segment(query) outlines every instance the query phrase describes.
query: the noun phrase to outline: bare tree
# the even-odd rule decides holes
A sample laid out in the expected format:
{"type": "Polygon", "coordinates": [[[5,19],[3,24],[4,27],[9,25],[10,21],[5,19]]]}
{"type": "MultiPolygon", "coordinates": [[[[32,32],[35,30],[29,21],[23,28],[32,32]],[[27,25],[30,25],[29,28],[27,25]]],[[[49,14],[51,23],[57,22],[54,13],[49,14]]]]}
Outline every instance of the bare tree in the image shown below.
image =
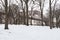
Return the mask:
{"type": "MultiPolygon", "coordinates": [[[[31,21],[30,22],[32,26],[32,22],[33,10],[34,6],[33,8],[34,5],[32,5],[31,10],[31,21]]],[[[30,2],[34,2],[31,4],[35,4],[35,1],[33,0],[30,2]]]]}
{"type": "Polygon", "coordinates": [[[55,27],[53,19],[56,18],[56,14],[55,9],[56,11],[56,5],[58,1],[59,0],[51,0],[53,1],[49,0],[49,14],[48,12],[49,16],[48,19],[50,19],[49,22],[50,20],[49,24],[50,22],[50,28],[55,27]]]}
{"type": "Polygon", "coordinates": [[[25,21],[25,6],[23,6],[23,0],[19,0],[21,1],[21,5],[23,12],[24,19],[23,17],[24,21],[24,26],[26,24],[25,21]]]}
{"type": "MultiPolygon", "coordinates": [[[[52,11],[52,20],[53,20],[54,17],[58,17],[56,15],[55,11],[56,9],[56,5],[59,0],[55,0],[55,3],[54,0],[51,2],[51,6],[53,3],[54,2],[54,3],[52,11]]],[[[54,24],[54,22],[52,21],[52,25],[55,25],[54,24]]],[[[56,28],[57,27],[57,23],[56,23],[56,28]]],[[[56,19],[56,21],[57,22],[57,18],[56,19]]],[[[53,27],[54,27],[54,26],[53,26],[53,27]]]]}
{"type": "Polygon", "coordinates": [[[41,24],[43,27],[43,12],[45,0],[35,0],[39,2],[39,4],[38,4],[40,8],[41,18],[42,19],[41,24]]]}
{"type": "Polygon", "coordinates": [[[49,10],[50,16],[49,14],[50,18],[50,29],[52,29],[53,25],[52,24],[53,20],[52,19],[52,13],[51,4],[51,0],[49,0],[49,10]]]}
{"type": "Polygon", "coordinates": [[[58,17],[59,17],[54,11],[55,11],[55,9],[56,5],[59,0],[55,0],[53,11],[54,12],[56,17],[56,27],[58,27],[58,17]]]}
{"type": "Polygon", "coordinates": [[[5,0],[5,11],[6,15],[5,22],[5,29],[8,29],[8,14],[7,16],[8,13],[8,9],[7,11],[8,5],[7,7],[8,3],[7,0],[5,0]]]}
{"type": "MultiPolygon", "coordinates": [[[[40,1],[40,7],[41,13],[42,23],[42,27],[43,25],[43,14],[44,4],[45,0],[43,0],[43,2],[42,4],[40,1]]],[[[42,0],[41,0],[41,1],[42,1],[42,0]]]]}
{"type": "Polygon", "coordinates": [[[26,12],[27,16],[26,14],[27,20],[26,19],[27,22],[27,27],[29,25],[28,14],[28,4],[29,0],[24,0],[26,7],[26,12]]]}

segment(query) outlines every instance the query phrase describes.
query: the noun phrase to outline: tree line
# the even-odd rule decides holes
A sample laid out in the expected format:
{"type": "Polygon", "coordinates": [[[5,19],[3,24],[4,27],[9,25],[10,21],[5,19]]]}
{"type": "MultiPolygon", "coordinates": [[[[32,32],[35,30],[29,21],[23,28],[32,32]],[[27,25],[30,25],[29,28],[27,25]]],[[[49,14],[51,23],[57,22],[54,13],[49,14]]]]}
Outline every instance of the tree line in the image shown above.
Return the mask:
{"type": "Polygon", "coordinates": [[[29,26],[29,25],[33,25],[34,22],[36,26],[36,24],[41,26],[50,26],[51,29],[55,27],[57,27],[57,28],[60,27],[60,9],[57,6],[59,6],[60,7],[59,5],[60,5],[60,4],[58,4],[58,2],[59,0],[50,0],[48,2],[49,5],[48,5],[49,6],[47,10],[48,10],[46,14],[48,15],[45,17],[45,15],[43,14],[44,13],[44,8],[46,3],[46,0],[19,0],[19,1],[15,0],[16,1],[16,4],[13,4],[11,3],[12,0],[0,0],[1,4],[3,7],[2,6],[0,10],[2,10],[0,13],[0,23],[4,23],[5,24],[5,29],[10,29],[8,28],[8,24],[23,24],[23,25],[26,25],[29,26]],[[37,5],[37,7],[36,8],[38,8],[39,5],[39,10],[34,10],[35,6],[37,5]],[[31,10],[29,11],[29,6],[31,10]],[[31,7],[30,7],[30,4],[31,4],[31,7]],[[17,5],[18,2],[18,5],[17,5]],[[3,10],[3,9],[5,9],[3,10]],[[32,4],[31,3],[32,3],[32,4]],[[57,5],[58,4],[58,5],[57,5]],[[57,6],[56,6],[57,5],[57,6]],[[3,12],[2,11],[3,11],[3,12]],[[2,20],[3,19],[3,20],[2,20]]]}

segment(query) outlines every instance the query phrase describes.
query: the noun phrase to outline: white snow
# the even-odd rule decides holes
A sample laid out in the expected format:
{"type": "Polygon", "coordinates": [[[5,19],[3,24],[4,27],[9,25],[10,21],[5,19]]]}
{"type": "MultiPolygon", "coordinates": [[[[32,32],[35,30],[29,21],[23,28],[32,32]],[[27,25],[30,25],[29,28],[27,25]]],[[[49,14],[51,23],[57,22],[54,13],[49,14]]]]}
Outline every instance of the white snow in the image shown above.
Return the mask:
{"type": "Polygon", "coordinates": [[[0,24],[0,40],[60,40],[60,29],[55,28],[51,29],[47,26],[42,26],[44,27],[40,26],[31,26],[19,25],[9,25],[9,30],[4,30],[4,24],[0,24]]]}

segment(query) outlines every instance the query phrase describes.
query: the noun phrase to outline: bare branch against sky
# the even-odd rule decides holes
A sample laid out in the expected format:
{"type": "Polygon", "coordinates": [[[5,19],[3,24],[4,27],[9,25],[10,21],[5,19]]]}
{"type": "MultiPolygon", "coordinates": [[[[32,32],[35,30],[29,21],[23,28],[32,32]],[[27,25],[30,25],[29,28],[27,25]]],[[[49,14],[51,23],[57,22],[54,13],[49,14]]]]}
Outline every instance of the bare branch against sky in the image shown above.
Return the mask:
{"type": "MultiPolygon", "coordinates": [[[[44,10],[44,14],[45,14],[47,9],[49,8],[49,3],[48,5],[49,0],[47,0],[46,2],[45,0],[44,10]]],[[[20,1],[18,0],[12,0],[11,3],[18,5],[20,1]]],[[[39,10],[39,6],[37,5],[36,4],[34,10],[39,10]]],[[[29,10],[31,10],[32,2],[31,4],[29,3],[28,2],[29,6],[29,10]]],[[[52,3],[54,3],[55,0],[52,0],[52,3]]],[[[8,0],[8,5],[10,1],[11,0],[8,0]]],[[[60,1],[60,0],[57,2],[58,4],[60,1]]],[[[37,1],[40,1],[38,0],[35,2],[38,3],[37,1]]],[[[3,2],[5,1],[3,1],[2,4],[5,4],[3,2]]],[[[52,4],[52,5],[53,5],[54,4],[52,4]]],[[[2,1],[2,0],[1,0],[1,1],[2,1]]]]}

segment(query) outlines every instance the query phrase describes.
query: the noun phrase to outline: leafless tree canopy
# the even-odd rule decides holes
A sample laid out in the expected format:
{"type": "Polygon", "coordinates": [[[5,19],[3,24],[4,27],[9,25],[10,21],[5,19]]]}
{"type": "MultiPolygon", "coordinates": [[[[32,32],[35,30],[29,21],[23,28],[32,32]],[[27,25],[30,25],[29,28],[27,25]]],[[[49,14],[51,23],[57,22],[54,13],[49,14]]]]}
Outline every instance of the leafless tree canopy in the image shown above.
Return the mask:
{"type": "Polygon", "coordinates": [[[50,28],[58,27],[56,28],[60,27],[60,7],[59,9],[60,5],[59,0],[46,0],[48,1],[44,0],[14,0],[16,1],[12,0],[0,0],[0,24],[5,24],[5,29],[8,29],[8,24],[13,24],[17,25],[15,24],[20,25],[21,24],[29,26],[27,25],[33,25],[46,26],[50,26],[50,28]],[[46,12],[45,13],[45,11],[46,11],[46,12]]]}

